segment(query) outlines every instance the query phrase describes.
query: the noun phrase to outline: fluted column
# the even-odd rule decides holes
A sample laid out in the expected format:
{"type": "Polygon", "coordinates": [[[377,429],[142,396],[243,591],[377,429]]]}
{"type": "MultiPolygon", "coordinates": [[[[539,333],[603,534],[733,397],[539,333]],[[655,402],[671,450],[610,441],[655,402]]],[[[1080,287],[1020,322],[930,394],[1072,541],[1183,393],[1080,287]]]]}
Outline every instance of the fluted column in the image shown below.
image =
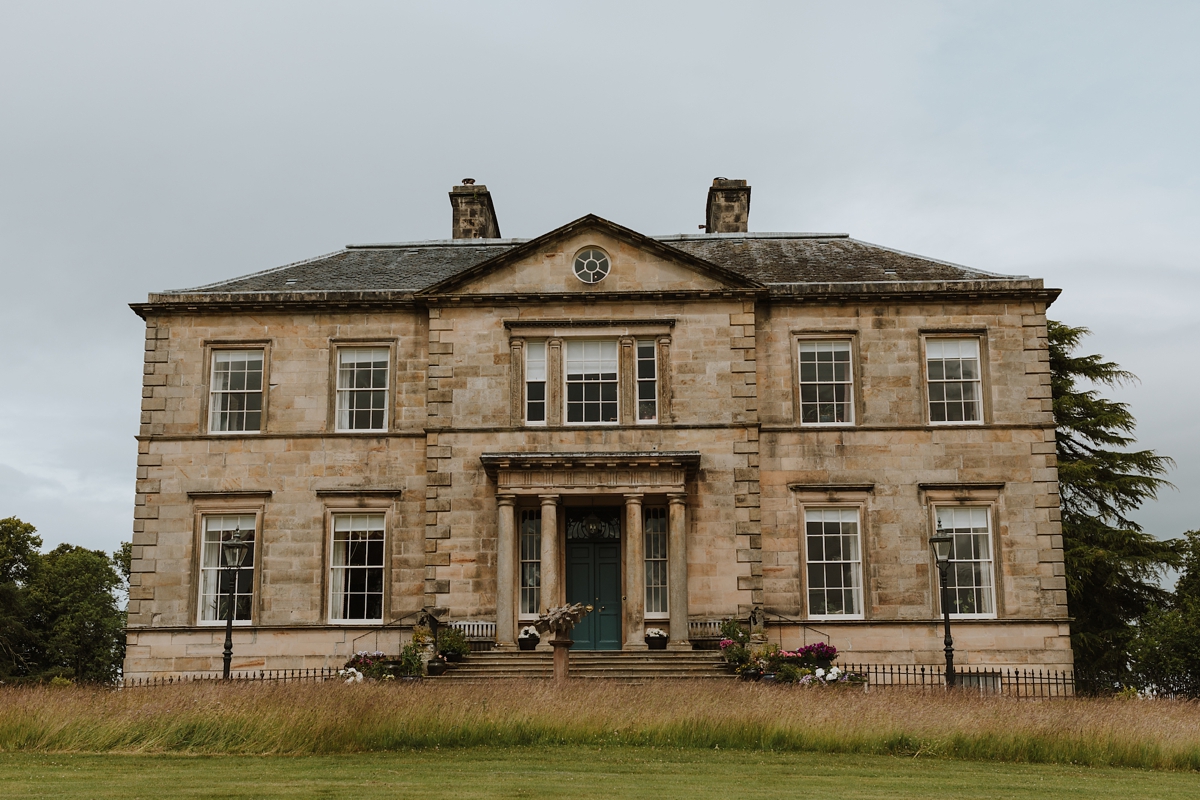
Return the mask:
{"type": "Polygon", "coordinates": [[[625,594],[623,606],[625,637],[623,648],[627,650],[647,650],[644,636],[645,574],[643,518],[643,494],[625,494],[626,523],[625,528],[625,594]]]}
{"type": "Polygon", "coordinates": [[[668,645],[669,649],[690,649],[689,633],[687,544],[686,533],[686,494],[669,494],[668,539],[668,564],[670,641],[668,645]]]}
{"type": "Polygon", "coordinates": [[[496,594],[496,645],[500,648],[515,648],[515,602],[517,534],[515,516],[515,496],[502,494],[496,496],[498,517],[497,525],[498,539],[497,545],[496,594]]]}
{"type": "Polygon", "coordinates": [[[542,610],[563,605],[562,586],[560,575],[560,553],[557,518],[558,495],[541,495],[541,549],[540,553],[541,595],[542,610]]]}

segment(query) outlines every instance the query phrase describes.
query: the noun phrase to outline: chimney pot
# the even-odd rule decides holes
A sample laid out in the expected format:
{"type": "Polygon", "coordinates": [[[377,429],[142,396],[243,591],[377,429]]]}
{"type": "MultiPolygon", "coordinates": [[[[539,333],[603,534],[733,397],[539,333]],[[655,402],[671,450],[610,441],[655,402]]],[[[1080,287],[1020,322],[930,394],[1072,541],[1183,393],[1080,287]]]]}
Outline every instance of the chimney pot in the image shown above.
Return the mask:
{"type": "Polygon", "coordinates": [[[455,239],[500,238],[500,231],[491,196],[485,185],[476,185],[473,178],[463,178],[462,185],[453,187],[449,194],[453,214],[452,219],[452,235],[455,239]]]}
{"type": "Polygon", "coordinates": [[[745,180],[733,180],[720,177],[714,179],[708,193],[705,233],[728,233],[747,232],[751,189],[745,180]]]}

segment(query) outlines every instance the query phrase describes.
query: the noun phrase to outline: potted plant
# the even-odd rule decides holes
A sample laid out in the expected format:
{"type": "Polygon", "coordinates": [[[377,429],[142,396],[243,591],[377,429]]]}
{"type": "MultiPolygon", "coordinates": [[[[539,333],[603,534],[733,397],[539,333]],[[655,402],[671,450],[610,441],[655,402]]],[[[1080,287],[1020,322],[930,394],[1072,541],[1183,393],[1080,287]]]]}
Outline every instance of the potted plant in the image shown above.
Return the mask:
{"type": "Polygon", "coordinates": [[[668,636],[667,632],[659,628],[651,628],[645,631],[645,641],[650,650],[665,650],[668,642],[668,636]]]}
{"type": "Polygon", "coordinates": [[[429,659],[426,665],[426,674],[430,676],[439,676],[445,674],[448,669],[448,663],[445,658],[440,655],[435,655],[429,659]]]}
{"type": "Polygon", "coordinates": [[[517,638],[519,649],[523,651],[530,651],[534,650],[540,641],[540,635],[535,627],[531,626],[527,626],[520,631],[517,638]]]}
{"type": "Polygon", "coordinates": [[[457,663],[462,661],[470,652],[469,642],[461,629],[449,626],[439,631],[438,642],[438,651],[449,663],[457,663]]]}

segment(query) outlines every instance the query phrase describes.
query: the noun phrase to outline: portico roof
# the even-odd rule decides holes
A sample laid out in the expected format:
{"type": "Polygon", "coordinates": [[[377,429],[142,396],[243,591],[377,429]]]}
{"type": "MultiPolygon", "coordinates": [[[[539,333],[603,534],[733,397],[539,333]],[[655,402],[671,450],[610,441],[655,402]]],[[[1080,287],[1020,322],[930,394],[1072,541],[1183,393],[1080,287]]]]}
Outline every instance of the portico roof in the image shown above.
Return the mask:
{"type": "Polygon", "coordinates": [[[700,464],[701,455],[699,451],[653,451],[592,452],[514,452],[484,453],[479,457],[487,473],[494,477],[499,469],[514,470],[577,468],[586,469],[650,468],[683,468],[689,471],[695,470],[700,464]]]}

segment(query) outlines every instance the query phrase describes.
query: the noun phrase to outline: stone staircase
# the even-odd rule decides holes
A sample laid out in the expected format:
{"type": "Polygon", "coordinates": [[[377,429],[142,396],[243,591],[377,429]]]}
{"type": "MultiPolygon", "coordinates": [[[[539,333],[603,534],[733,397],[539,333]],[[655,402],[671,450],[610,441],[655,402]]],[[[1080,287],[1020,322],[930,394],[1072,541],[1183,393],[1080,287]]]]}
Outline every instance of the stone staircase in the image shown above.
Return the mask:
{"type": "MultiPolygon", "coordinates": [[[[659,679],[683,679],[726,680],[734,678],[717,651],[572,651],[570,657],[570,678],[591,680],[604,679],[633,683],[659,679]]],[[[473,682],[493,681],[499,679],[553,679],[552,652],[491,651],[470,654],[465,661],[452,665],[442,680],[473,682]]]]}

